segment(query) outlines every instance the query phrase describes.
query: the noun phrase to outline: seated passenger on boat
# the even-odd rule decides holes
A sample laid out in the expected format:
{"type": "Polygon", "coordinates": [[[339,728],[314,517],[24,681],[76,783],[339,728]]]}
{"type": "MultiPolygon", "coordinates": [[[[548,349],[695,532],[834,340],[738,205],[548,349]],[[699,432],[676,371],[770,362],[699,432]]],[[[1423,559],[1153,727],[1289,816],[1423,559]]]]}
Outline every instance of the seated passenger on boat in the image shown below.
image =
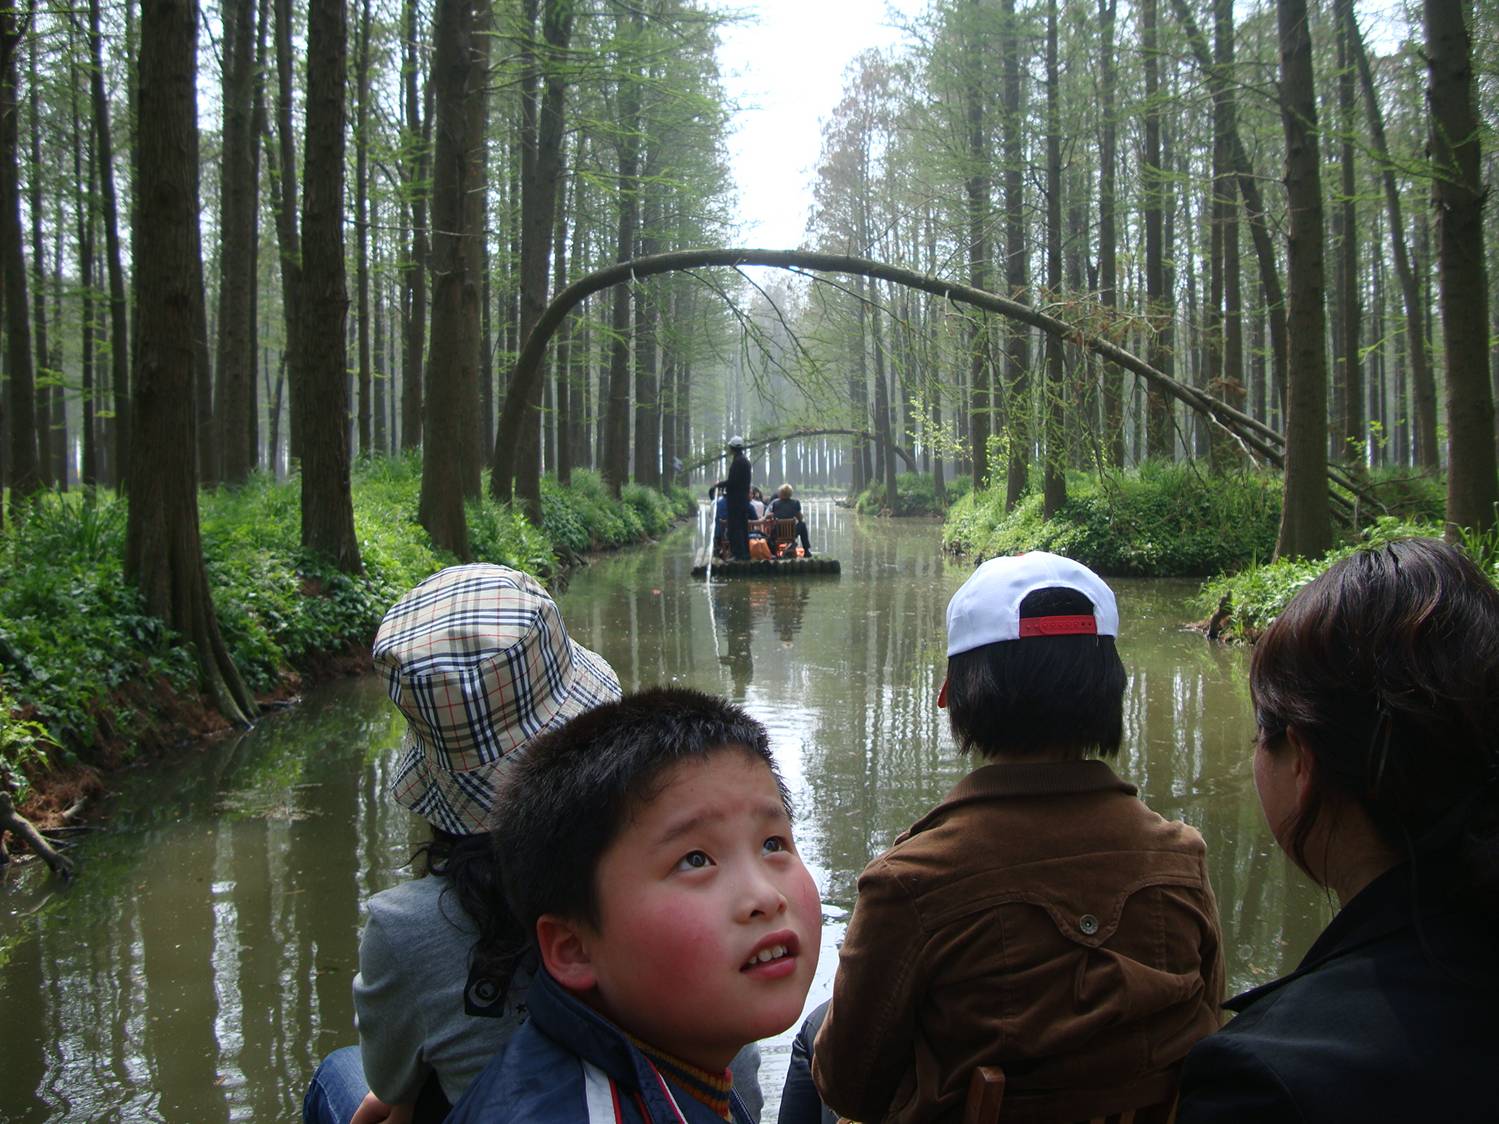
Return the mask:
{"type": "Polygon", "coordinates": [[[771,502],[768,512],[769,517],[776,519],[796,519],[795,535],[799,538],[805,557],[812,557],[806,525],[802,517],[801,503],[793,497],[793,487],[788,483],[783,483],[777,491],[776,498],[771,502]]]}
{"type": "Polygon", "coordinates": [[[1303,873],[1337,897],[1341,908],[1293,972],[1229,1000],[1235,1019],[1192,1049],[1183,1072],[1178,1120],[1186,1124],[1274,1121],[1436,1121],[1469,1124],[1499,1120],[1499,1088],[1492,1069],[1499,1054],[1499,975],[1494,936],[1499,914],[1499,591],[1460,549],[1432,539],[1409,539],[1355,554],[1337,563],[1298,592],[1254,646],[1249,687],[1258,729],[1251,767],[1270,833],[1303,873]]]}
{"type": "Polygon", "coordinates": [[[1113,592],[1089,569],[1057,555],[1035,552],[982,564],[954,596],[947,610],[948,670],[937,704],[947,708],[958,747],[984,761],[862,873],[825,1020],[813,1047],[812,1072],[824,1102],[842,1116],[861,1121],[959,1121],[976,1067],[1000,1067],[1006,1076],[1003,1109],[1027,1119],[1080,1120],[1172,1099],[1180,1063],[1194,1043],[1218,1027],[1224,976],[1220,929],[1201,836],[1193,827],[1161,818],[1099,757],[1114,756],[1121,745],[1126,674],[1116,648],[1119,617],[1113,592]]]}

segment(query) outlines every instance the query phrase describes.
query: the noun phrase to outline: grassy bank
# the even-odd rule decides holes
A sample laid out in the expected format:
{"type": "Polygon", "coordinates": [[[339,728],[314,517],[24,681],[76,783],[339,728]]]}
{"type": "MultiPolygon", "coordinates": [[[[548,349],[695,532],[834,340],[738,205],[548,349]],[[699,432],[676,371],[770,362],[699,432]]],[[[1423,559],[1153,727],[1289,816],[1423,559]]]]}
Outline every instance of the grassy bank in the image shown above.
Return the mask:
{"type": "MultiPolygon", "coordinates": [[[[0,535],[0,723],[0,778],[25,802],[37,780],[58,772],[113,767],[202,731],[214,723],[198,696],[192,654],[157,620],[144,614],[139,597],[122,579],[125,503],[102,493],[91,503],[73,494],[46,498],[35,512],[0,535]]],[[[258,478],[242,489],[201,494],[202,535],[210,586],[226,642],[247,683],[262,697],[294,689],[300,676],[321,671],[347,653],[362,658],[382,614],[407,589],[454,559],[436,550],[416,520],[420,461],[409,459],[364,463],[354,472],[353,501],[365,571],[359,578],[341,574],[300,550],[299,484],[258,478]]],[[[484,499],[467,508],[474,559],[507,564],[548,580],[587,551],[619,547],[660,534],[694,509],[694,498],[681,488],[668,497],[644,487],[628,487],[616,502],[595,473],[575,473],[571,487],[544,482],[542,528],[533,528],[518,512],[484,499]]]]}
{"type": "MultiPolygon", "coordinates": [[[[1442,537],[1441,522],[1409,521],[1384,516],[1369,527],[1354,541],[1342,544],[1318,560],[1285,560],[1249,566],[1237,572],[1216,577],[1204,584],[1197,607],[1203,619],[1217,611],[1226,597],[1231,615],[1224,622],[1223,638],[1253,641],[1275,618],[1299,590],[1338,561],[1363,548],[1374,547],[1397,538],[1413,536],[1442,537]]],[[[1499,585],[1499,530],[1484,536],[1465,536],[1461,544],[1478,565],[1499,585]]]]}
{"type": "Polygon", "coordinates": [[[1052,520],[1042,519],[1042,497],[1037,491],[1025,495],[1012,511],[1006,512],[1003,487],[969,495],[953,506],[943,529],[943,545],[949,551],[980,560],[1039,548],[1066,555],[1110,576],[1203,576],[1246,565],[1273,552],[1280,511],[1280,480],[1257,472],[1215,476],[1188,465],[1146,463],[1137,470],[1103,476],[1069,473],[1067,502],[1052,520]]]}
{"type": "Polygon", "coordinates": [[[890,505],[886,499],[886,489],[882,480],[874,484],[855,497],[854,508],[861,514],[876,515],[887,513],[898,516],[942,516],[958,501],[971,492],[971,479],[965,476],[945,482],[945,503],[938,503],[931,474],[901,473],[896,478],[897,503],[890,505]]]}

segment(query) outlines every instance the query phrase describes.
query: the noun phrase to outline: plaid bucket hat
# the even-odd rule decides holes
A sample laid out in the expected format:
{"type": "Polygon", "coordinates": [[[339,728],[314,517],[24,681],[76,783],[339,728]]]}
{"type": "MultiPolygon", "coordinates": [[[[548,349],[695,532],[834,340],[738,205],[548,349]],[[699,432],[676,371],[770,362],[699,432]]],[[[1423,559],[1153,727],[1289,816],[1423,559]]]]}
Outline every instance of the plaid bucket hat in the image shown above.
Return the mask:
{"type": "Polygon", "coordinates": [[[569,639],[556,604],[533,577],[492,563],[449,567],[430,577],[401,598],[383,617],[373,647],[373,664],[386,678],[388,693],[408,721],[404,750],[391,789],[396,800],[439,828],[459,836],[485,832],[504,765],[532,739],[595,706],[622,697],[617,677],[603,658],[569,639]]]}

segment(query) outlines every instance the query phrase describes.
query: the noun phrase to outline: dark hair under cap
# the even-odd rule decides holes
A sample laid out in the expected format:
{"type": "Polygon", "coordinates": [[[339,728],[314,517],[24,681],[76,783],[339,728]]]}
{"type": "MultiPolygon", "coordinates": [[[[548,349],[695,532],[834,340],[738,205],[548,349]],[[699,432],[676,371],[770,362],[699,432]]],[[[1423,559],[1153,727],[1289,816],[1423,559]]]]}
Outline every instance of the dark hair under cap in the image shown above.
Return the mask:
{"type": "MultiPolygon", "coordinates": [[[[1123,737],[1123,698],[1127,677],[1112,635],[1057,635],[993,642],[948,657],[947,702],[952,730],[960,748],[986,757],[1006,753],[1021,755],[1044,748],[1072,750],[1080,756],[1091,750],[1105,756],[1117,754],[1123,737]]],[[[1020,603],[1020,619],[1093,614],[1094,606],[1086,595],[1073,589],[1047,588],[1028,593],[1020,603]]]]}

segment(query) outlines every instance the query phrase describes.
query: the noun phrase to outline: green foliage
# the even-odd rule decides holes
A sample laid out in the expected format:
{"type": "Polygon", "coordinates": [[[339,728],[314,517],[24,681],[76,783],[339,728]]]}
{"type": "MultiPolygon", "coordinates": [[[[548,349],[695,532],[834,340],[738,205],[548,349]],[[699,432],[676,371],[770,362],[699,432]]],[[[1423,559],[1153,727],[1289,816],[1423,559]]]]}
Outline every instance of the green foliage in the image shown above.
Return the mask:
{"type": "MultiPolygon", "coordinates": [[[[1215,610],[1223,597],[1228,596],[1233,614],[1228,625],[1228,635],[1241,639],[1255,639],[1275,618],[1298,591],[1332,565],[1361,549],[1379,546],[1394,540],[1413,536],[1442,537],[1442,525],[1436,522],[1409,522],[1385,515],[1366,528],[1357,541],[1339,546],[1321,558],[1282,560],[1248,567],[1240,572],[1212,579],[1204,585],[1197,602],[1204,615],[1215,610]]],[[[1464,536],[1463,546],[1485,572],[1499,584],[1499,530],[1485,535],[1464,536]]]]}
{"type": "MultiPolygon", "coordinates": [[[[26,732],[16,737],[33,745],[44,741],[69,747],[91,744],[101,736],[102,710],[114,709],[114,725],[129,719],[127,702],[112,703],[126,685],[164,681],[176,690],[189,689],[196,674],[189,655],[156,618],[146,615],[138,592],[122,583],[125,505],[109,494],[41,496],[22,522],[10,525],[0,540],[0,565],[7,577],[0,585],[0,693],[9,696],[0,713],[21,712],[44,732],[26,732]]],[[[18,742],[13,740],[5,752],[4,763],[20,766],[18,742]]]]}
{"type": "MultiPolygon", "coordinates": [[[[896,480],[897,502],[892,513],[899,516],[928,515],[940,515],[971,492],[971,478],[964,476],[945,482],[946,506],[939,504],[936,497],[933,477],[929,474],[907,472],[898,474],[896,480]]],[[[855,509],[862,514],[878,514],[887,508],[884,484],[882,480],[863,491],[854,502],[855,509]]]]}
{"type": "MultiPolygon", "coordinates": [[[[173,696],[192,696],[198,677],[191,650],[144,609],[138,593],[122,580],[126,505],[109,494],[45,495],[23,521],[0,532],[0,561],[7,578],[0,586],[0,773],[9,772],[16,787],[48,766],[92,756],[115,730],[138,734],[145,709],[169,710],[173,696]],[[62,756],[46,751],[49,744],[66,748],[62,756]]],[[[243,487],[201,494],[200,522],[206,570],[221,629],[231,655],[255,692],[273,691],[290,669],[307,670],[325,656],[368,644],[385,610],[409,588],[455,559],[435,550],[416,518],[421,470],[417,455],[361,461],[354,471],[353,502],[365,574],[345,575],[301,549],[299,484],[256,475],[243,487]]],[[[473,558],[523,569],[543,579],[557,572],[557,555],[621,546],[661,533],[695,508],[695,499],[681,487],[668,494],[631,485],[616,502],[595,473],[578,472],[570,488],[543,481],[543,527],[532,527],[520,512],[485,497],[466,506],[473,558]]]]}
{"type": "Polygon", "coordinates": [[[1375,469],[1368,477],[1368,486],[1379,502],[1379,515],[1393,516],[1414,523],[1442,522],[1445,514],[1445,478],[1439,475],[1408,469],[1387,469],[1375,469]]]}
{"type": "Polygon", "coordinates": [[[1277,478],[1261,474],[1208,475],[1189,465],[1147,462],[1134,471],[1097,477],[1080,473],[1068,474],[1068,501],[1051,521],[1042,518],[1042,496],[1034,492],[1023,497],[1012,512],[1005,513],[1003,487],[965,497],[953,506],[943,530],[944,547],[979,559],[1041,548],[1071,557],[1109,576],[1199,576],[1242,566],[1273,553],[1280,511],[1280,486],[1277,478]]]}

